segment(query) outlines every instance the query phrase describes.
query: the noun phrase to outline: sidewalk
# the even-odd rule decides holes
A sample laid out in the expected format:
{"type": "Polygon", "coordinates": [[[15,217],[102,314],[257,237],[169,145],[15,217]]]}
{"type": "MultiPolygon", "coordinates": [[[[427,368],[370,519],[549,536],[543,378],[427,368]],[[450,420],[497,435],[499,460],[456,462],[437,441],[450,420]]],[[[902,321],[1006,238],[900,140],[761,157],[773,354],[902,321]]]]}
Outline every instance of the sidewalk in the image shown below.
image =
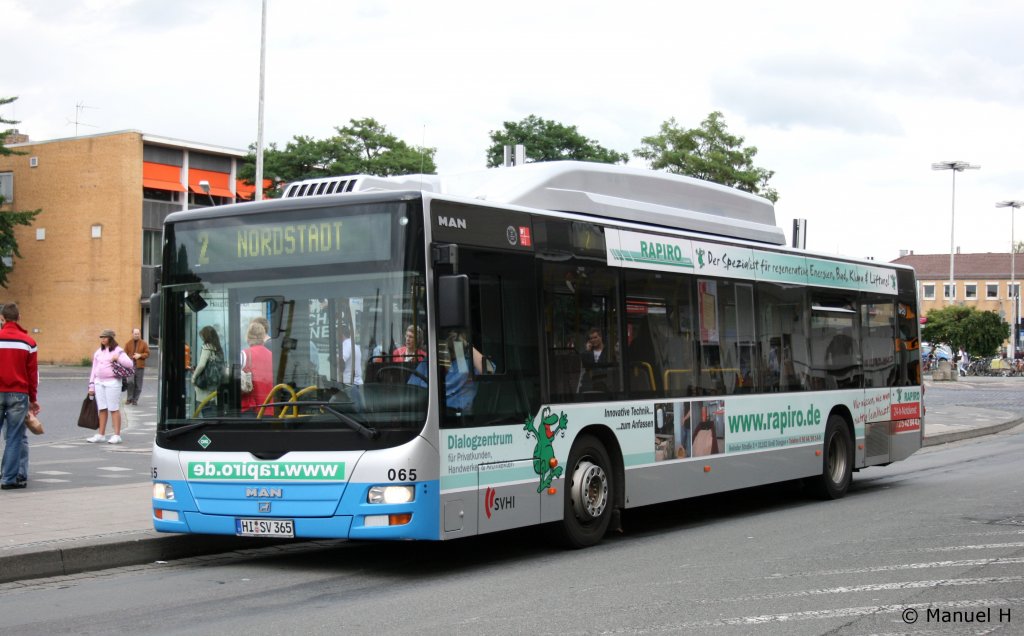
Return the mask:
{"type": "MultiPolygon", "coordinates": [[[[148,481],[126,484],[54,491],[19,490],[0,493],[0,505],[4,531],[0,540],[0,583],[61,575],[280,544],[280,541],[248,539],[225,536],[162,534],[152,530],[150,501],[151,485],[148,481]]],[[[954,406],[927,409],[924,446],[931,446],[996,433],[1022,424],[1024,417],[1004,411],[954,406]]]]}

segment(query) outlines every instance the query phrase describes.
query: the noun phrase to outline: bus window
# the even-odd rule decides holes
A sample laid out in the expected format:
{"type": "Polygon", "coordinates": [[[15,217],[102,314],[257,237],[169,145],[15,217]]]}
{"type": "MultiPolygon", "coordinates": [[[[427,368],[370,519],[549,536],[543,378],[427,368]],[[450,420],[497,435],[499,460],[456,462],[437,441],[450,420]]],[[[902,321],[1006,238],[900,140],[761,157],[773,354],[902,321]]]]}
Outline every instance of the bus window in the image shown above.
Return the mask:
{"type": "Polygon", "coordinates": [[[746,283],[698,279],[698,312],[700,325],[700,373],[698,377],[699,392],[704,395],[718,395],[750,392],[754,389],[757,373],[756,341],[754,331],[753,298],[753,285],[746,283]]]}
{"type": "Polygon", "coordinates": [[[627,384],[632,396],[641,397],[647,395],[688,396],[694,394],[696,361],[692,311],[691,277],[686,276],[628,271],[625,275],[627,335],[627,384]]]}
{"type": "Polygon", "coordinates": [[[618,277],[616,272],[606,267],[557,263],[544,263],[545,328],[547,335],[549,374],[549,388],[553,401],[605,400],[620,397],[622,390],[622,382],[618,311],[618,277]]]}
{"type": "Polygon", "coordinates": [[[838,293],[829,294],[822,292],[812,294],[811,319],[811,366],[812,385],[814,389],[829,389],[860,388],[862,384],[859,320],[855,297],[838,293]]]}
{"type": "Polygon", "coordinates": [[[810,367],[807,344],[806,321],[803,317],[805,313],[805,292],[801,288],[761,282],[758,286],[758,298],[760,309],[761,381],[763,390],[769,392],[801,391],[808,388],[805,383],[810,367]]]}
{"type": "Polygon", "coordinates": [[[457,427],[505,424],[521,426],[525,419],[539,408],[539,353],[537,345],[536,291],[532,257],[462,249],[460,253],[461,265],[470,273],[470,304],[471,330],[437,335],[439,375],[444,386],[442,427],[457,427]]]}
{"type": "Polygon", "coordinates": [[[895,331],[896,327],[895,306],[891,299],[887,300],[878,298],[861,304],[861,340],[865,387],[869,388],[890,386],[894,380],[896,371],[895,346],[895,331]]]}

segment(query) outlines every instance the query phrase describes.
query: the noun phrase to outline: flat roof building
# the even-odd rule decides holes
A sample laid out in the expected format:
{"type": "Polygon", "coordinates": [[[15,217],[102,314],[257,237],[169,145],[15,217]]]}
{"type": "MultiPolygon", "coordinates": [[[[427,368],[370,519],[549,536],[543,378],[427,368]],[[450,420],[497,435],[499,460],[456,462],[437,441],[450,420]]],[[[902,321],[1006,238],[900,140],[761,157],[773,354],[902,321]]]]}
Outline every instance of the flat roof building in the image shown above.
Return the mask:
{"type": "Polygon", "coordinates": [[[5,140],[5,146],[20,153],[0,157],[0,191],[6,199],[0,212],[42,210],[30,227],[16,227],[15,235],[22,258],[15,258],[6,289],[0,289],[0,302],[18,302],[23,316],[22,324],[38,342],[40,362],[74,364],[88,360],[97,347],[100,330],[113,328],[120,343],[130,338],[132,327],[147,329],[149,297],[155,288],[161,253],[163,220],[170,212],[251,199],[255,189],[238,180],[238,171],[247,153],[242,150],[165,138],[132,130],[35,142],[23,135],[5,140]]]}

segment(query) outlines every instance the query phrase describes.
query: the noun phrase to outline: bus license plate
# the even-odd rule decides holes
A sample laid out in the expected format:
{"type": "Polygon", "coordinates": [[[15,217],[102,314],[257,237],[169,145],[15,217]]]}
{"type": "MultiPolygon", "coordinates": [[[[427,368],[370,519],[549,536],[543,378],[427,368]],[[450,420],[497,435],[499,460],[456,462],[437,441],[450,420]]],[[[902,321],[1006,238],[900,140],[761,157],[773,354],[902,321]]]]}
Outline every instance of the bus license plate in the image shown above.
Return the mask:
{"type": "Polygon", "coordinates": [[[236,519],[236,535],[241,536],[253,536],[276,537],[294,538],[294,521],[290,519],[236,519]]]}

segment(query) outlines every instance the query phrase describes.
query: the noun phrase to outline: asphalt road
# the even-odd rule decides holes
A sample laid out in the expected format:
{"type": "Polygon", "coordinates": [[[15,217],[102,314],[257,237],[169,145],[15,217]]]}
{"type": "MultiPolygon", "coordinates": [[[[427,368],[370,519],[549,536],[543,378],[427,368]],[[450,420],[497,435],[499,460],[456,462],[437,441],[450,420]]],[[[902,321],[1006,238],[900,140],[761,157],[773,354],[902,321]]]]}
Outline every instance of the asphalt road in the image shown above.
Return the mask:
{"type": "Polygon", "coordinates": [[[102,633],[233,634],[656,634],[903,634],[1024,633],[1024,432],[1014,431],[925,449],[904,462],[859,473],[847,498],[832,502],[810,501],[796,485],[773,486],[627,512],[624,532],[584,551],[566,551],[550,546],[540,530],[518,531],[440,544],[325,542],[263,549],[0,586],[0,634],[102,633]]]}

